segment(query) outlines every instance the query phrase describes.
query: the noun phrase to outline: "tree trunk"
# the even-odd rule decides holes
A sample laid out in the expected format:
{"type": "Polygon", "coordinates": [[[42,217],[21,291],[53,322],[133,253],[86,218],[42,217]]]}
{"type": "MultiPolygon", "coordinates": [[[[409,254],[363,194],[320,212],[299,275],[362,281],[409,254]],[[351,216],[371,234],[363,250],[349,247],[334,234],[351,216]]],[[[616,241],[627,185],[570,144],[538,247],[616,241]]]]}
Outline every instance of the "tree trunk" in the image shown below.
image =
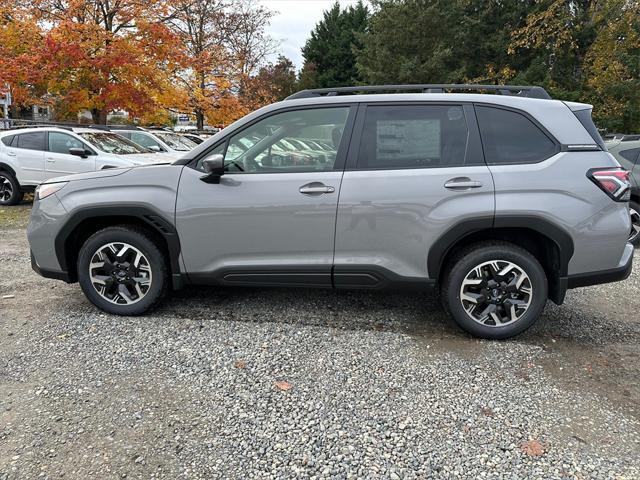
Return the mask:
{"type": "Polygon", "coordinates": [[[198,131],[204,130],[204,113],[203,111],[199,109],[195,111],[197,130],[200,130],[198,131]]]}
{"type": "Polygon", "coordinates": [[[105,109],[99,109],[95,108],[91,110],[92,120],[94,124],[105,125],[107,124],[107,117],[108,111],[105,109]]]}

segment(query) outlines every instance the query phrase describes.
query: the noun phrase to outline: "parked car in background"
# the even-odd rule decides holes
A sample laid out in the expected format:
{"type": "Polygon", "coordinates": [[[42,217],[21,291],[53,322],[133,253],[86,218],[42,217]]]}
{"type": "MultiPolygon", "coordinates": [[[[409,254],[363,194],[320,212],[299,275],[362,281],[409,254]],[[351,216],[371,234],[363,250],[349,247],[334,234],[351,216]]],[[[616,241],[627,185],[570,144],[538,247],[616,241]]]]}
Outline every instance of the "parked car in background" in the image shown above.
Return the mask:
{"type": "Polygon", "coordinates": [[[33,268],[43,276],[79,283],[88,300],[112,314],[137,315],[157,305],[167,290],[188,284],[421,290],[438,289],[445,309],[460,327],[477,336],[499,339],[517,335],[537,321],[548,299],[561,305],[567,289],[626,279],[631,272],[634,247],[627,242],[630,229],[628,211],[629,175],[608,152],[592,121],[590,105],[552,100],[541,87],[412,85],[307,90],[246,116],[170,165],[93,173],[57,179],[39,186],[28,229],[33,268]],[[323,158],[307,153],[310,142],[329,138],[336,152],[323,158]],[[501,94],[431,93],[446,89],[493,91],[501,94]],[[282,151],[273,148],[286,138],[295,150],[282,151]],[[418,90],[425,93],[377,93],[391,90],[418,90]],[[374,92],[368,95],[348,95],[360,91],[374,92]]]}
{"type": "Polygon", "coordinates": [[[72,174],[119,167],[127,167],[175,160],[177,156],[163,157],[115,133],[103,130],[78,127],[39,127],[7,130],[0,133],[0,205],[14,205],[21,201],[25,192],[32,191],[39,184],[52,178],[72,174]]]}
{"type": "Polygon", "coordinates": [[[197,146],[195,142],[184,136],[174,132],[161,129],[145,129],[137,127],[130,128],[112,127],[111,131],[115,132],[148,149],[163,154],[168,153],[176,155],[180,155],[191,150],[197,146]]]}
{"type": "Polygon", "coordinates": [[[202,143],[205,139],[202,137],[196,134],[192,133],[180,133],[181,136],[189,139],[198,145],[202,143]]]}
{"type": "Polygon", "coordinates": [[[630,178],[631,184],[631,195],[629,208],[631,219],[631,229],[629,241],[636,246],[640,246],[640,135],[625,135],[618,138],[605,142],[609,151],[625,169],[631,172],[630,178]]]}

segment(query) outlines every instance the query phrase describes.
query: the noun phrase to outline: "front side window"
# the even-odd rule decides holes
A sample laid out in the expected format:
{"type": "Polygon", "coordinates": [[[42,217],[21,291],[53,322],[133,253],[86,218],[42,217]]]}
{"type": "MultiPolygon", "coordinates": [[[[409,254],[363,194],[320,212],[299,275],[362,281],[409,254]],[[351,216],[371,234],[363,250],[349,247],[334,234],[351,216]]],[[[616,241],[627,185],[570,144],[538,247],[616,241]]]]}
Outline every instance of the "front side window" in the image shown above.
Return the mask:
{"type": "Polygon", "coordinates": [[[99,150],[108,153],[119,155],[148,153],[150,152],[129,140],[117,134],[108,132],[83,132],[78,135],[99,150]]]}
{"type": "Polygon", "coordinates": [[[535,163],[545,160],[558,152],[557,146],[542,130],[523,114],[505,109],[481,106],[476,106],[476,113],[482,140],[485,157],[488,164],[512,164],[535,163]]]}
{"type": "Polygon", "coordinates": [[[464,165],[468,139],[468,130],[463,108],[459,105],[413,105],[377,106],[367,107],[358,157],[357,169],[386,169],[452,167],[464,165]]]}
{"type": "Polygon", "coordinates": [[[45,132],[36,132],[32,133],[28,133],[17,135],[17,146],[18,148],[41,151],[45,150],[45,132]]]}
{"type": "Polygon", "coordinates": [[[308,172],[333,170],[337,154],[349,113],[349,107],[330,107],[291,111],[273,115],[261,120],[230,138],[225,154],[225,165],[228,172],[239,173],[308,172]],[[307,141],[321,141],[333,146],[324,151],[308,150],[307,141]]]}
{"type": "Polygon", "coordinates": [[[48,139],[48,150],[51,152],[65,154],[69,154],[69,150],[72,148],[78,148],[85,149],[85,145],[79,140],[75,138],[70,135],[58,132],[49,132],[48,139]]]}

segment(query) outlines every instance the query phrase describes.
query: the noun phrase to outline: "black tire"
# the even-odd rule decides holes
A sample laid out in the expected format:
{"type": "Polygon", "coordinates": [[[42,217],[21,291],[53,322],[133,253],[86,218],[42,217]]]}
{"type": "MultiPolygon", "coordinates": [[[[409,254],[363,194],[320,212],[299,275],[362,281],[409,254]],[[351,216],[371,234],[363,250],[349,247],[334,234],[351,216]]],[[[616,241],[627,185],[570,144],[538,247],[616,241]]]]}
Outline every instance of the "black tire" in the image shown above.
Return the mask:
{"type": "MultiPolygon", "coordinates": [[[[480,243],[468,246],[456,255],[450,264],[450,269],[442,284],[441,291],[441,298],[445,311],[457,324],[462,329],[475,336],[490,339],[505,339],[520,334],[531,326],[539,317],[546,303],[548,295],[548,286],[545,271],[535,257],[525,250],[508,242],[493,241],[480,243]],[[468,313],[465,309],[461,297],[461,288],[468,275],[475,275],[471,272],[478,266],[490,261],[510,262],[526,274],[531,290],[528,307],[516,320],[499,324],[490,318],[484,325],[470,316],[475,312],[468,313]]],[[[488,302],[494,302],[494,296],[490,300],[481,297],[479,311],[489,306],[488,302]]],[[[485,288],[494,292],[488,287],[477,286],[472,288],[485,288]]],[[[506,312],[503,303],[499,311],[506,312]]],[[[497,300],[507,297],[498,295],[497,300]]],[[[494,289],[500,295],[500,288],[494,289]]],[[[472,307],[468,301],[467,306],[472,307]]],[[[506,302],[511,301],[507,298],[506,302]]]]}
{"type": "Polygon", "coordinates": [[[640,204],[632,199],[629,206],[630,208],[632,226],[632,230],[630,234],[629,241],[631,243],[636,247],[640,246],[640,204]]]}
{"type": "Polygon", "coordinates": [[[10,206],[19,204],[22,200],[24,196],[21,187],[16,178],[11,172],[4,170],[0,170],[0,205],[10,206]]]}
{"type": "MultiPolygon", "coordinates": [[[[95,306],[108,313],[126,316],[139,315],[150,311],[157,306],[166,294],[168,280],[167,265],[163,254],[154,241],[145,231],[134,226],[121,225],[106,228],[97,232],[87,239],[80,249],[77,265],[79,283],[85,295],[95,306]],[[98,250],[111,243],[125,243],[140,251],[148,262],[151,280],[150,285],[144,295],[133,303],[129,304],[116,304],[103,297],[94,286],[89,272],[91,261],[98,250]]],[[[115,282],[109,278],[110,285],[115,282]]]]}

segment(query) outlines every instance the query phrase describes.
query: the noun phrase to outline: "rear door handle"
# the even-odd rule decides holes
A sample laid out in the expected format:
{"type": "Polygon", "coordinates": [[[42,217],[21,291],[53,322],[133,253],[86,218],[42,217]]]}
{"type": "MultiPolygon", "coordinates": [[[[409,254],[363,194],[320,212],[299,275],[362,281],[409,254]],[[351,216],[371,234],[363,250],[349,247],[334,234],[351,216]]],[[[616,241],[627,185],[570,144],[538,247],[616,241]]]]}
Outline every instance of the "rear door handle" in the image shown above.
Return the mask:
{"type": "Polygon", "coordinates": [[[16,155],[16,153],[8,151],[6,153],[7,156],[15,157],[16,155]]]}
{"type": "Polygon", "coordinates": [[[335,192],[335,188],[332,186],[327,186],[320,182],[312,182],[307,184],[300,187],[299,192],[305,195],[319,195],[333,193],[335,192]]]}
{"type": "Polygon", "coordinates": [[[473,188],[478,188],[483,186],[482,182],[472,180],[466,177],[459,177],[451,179],[444,184],[444,187],[451,190],[467,190],[473,188]]]}
{"type": "Polygon", "coordinates": [[[46,157],[47,162],[54,163],[55,163],[56,159],[53,157],[46,157]]]}

